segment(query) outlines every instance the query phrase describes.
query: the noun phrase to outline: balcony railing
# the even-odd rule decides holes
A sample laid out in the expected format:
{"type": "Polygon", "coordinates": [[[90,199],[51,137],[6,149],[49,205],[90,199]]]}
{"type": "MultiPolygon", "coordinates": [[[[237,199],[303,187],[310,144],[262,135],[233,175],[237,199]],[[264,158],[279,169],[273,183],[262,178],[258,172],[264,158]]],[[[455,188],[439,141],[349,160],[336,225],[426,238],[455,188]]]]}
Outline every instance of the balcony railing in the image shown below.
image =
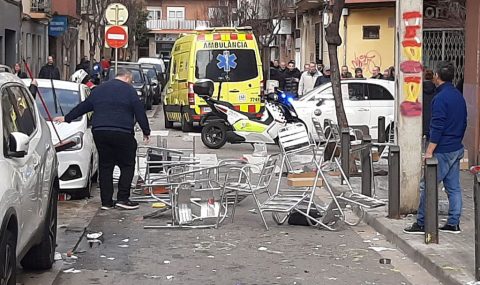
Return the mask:
{"type": "Polygon", "coordinates": [[[147,27],[148,29],[157,30],[193,30],[197,28],[198,27],[209,27],[209,21],[195,20],[148,20],[147,23],[147,27]]]}
{"type": "Polygon", "coordinates": [[[38,13],[50,13],[51,11],[51,0],[31,0],[31,12],[38,13]]]}

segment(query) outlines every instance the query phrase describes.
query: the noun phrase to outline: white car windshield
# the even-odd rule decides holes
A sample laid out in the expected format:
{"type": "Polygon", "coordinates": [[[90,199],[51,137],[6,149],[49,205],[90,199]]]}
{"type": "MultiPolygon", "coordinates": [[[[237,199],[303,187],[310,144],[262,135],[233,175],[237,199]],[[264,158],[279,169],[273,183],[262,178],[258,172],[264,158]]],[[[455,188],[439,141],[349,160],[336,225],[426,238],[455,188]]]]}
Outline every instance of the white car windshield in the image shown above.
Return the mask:
{"type": "MultiPolygon", "coordinates": [[[[40,87],[39,90],[43,98],[52,117],[62,116],[68,113],[81,102],[80,92],[75,90],[59,89],[55,89],[57,100],[57,105],[55,108],[54,94],[52,88],[48,87],[40,87]]],[[[40,114],[48,121],[48,117],[44,108],[40,100],[39,96],[37,96],[36,101],[40,114]]],[[[81,120],[81,117],[74,120],[77,121],[81,120]]]]}
{"type": "Polygon", "coordinates": [[[327,83],[328,85],[329,86],[325,85],[319,86],[310,91],[304,95],[298,100],[300,101],[309,101],[321,99],[330,100],[328,99],[333,99],[333,93],[332,89],[331,84],[327,83]]]}

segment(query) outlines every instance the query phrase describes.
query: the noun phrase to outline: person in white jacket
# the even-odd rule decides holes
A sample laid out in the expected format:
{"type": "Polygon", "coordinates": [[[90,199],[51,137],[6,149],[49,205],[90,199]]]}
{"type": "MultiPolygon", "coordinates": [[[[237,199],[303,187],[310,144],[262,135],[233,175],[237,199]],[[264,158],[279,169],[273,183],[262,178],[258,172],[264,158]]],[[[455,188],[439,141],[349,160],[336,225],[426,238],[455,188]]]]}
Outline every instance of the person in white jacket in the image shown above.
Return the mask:
{"type": "Polygon", "coordinates": [[[315,63],[310,63],[308,72],[304,72],[301,77],[300,79],[298,92],[298,96],[301,97],[313,89],[316,81],[319,76],[321,75],[318,71],[315,63]]]}

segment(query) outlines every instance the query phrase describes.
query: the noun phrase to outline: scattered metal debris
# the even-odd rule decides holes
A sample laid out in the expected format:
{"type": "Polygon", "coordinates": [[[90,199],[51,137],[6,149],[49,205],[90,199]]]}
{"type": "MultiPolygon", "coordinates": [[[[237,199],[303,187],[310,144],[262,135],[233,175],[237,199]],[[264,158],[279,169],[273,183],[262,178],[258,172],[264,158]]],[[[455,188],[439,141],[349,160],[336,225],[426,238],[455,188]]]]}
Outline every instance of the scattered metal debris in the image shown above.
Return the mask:
{"type": "Polygon", "coordinates": [[[368,247],[368,248],[373,250],[377,252],[388,251],[393,251],[397,250],[393,248],[379,247],[375,247],[371,246],[373,247],[368,247]]]}
{"type": "Polygon", "coordinates": [[[381,258],[379,261],[380,264],[391,264],[391,259],[385,258],[381,258]]]}
{"type": "Polygon", "coordinates": [[[65,273],[75,273],[73,274],[77,273],[80,273],[81,271],[82,270],[77,270],[73,268],[71,268],[67,270],[62,271],[65,273]]]}
{"type": "Polygon", "coordinates": [[[99,239],[103,234],[102,232],[98,232],[96,233],[90,233],[86,235],[87,237],[87,239],[94,240],[99,239]]]}

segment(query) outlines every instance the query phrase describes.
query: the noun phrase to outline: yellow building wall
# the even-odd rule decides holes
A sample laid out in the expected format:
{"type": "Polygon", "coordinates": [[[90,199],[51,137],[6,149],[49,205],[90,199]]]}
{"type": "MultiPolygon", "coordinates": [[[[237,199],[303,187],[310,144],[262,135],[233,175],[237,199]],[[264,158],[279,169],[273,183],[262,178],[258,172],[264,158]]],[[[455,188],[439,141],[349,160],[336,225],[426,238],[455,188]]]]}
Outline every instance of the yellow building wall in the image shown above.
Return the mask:
{"type": "Polygon", "coordinates": [[[338,58],[341,65],[346,64],[351,72],[358,67],[362,68],[365,77],[370,77],[373,66],[379,66],[382,72],[390,66],[394,66],[395,52],[395,8],[391,7],[384,8],[350,9],[349,14],[346,18],[346,41],[345,38],[345,30],[343,19],[340,24],[340,34],[343,39],[343,44],[339,49],[338,58]],[[363,26],[380,26],[380,35],[379,39],[363,39],[363,26]]]}

